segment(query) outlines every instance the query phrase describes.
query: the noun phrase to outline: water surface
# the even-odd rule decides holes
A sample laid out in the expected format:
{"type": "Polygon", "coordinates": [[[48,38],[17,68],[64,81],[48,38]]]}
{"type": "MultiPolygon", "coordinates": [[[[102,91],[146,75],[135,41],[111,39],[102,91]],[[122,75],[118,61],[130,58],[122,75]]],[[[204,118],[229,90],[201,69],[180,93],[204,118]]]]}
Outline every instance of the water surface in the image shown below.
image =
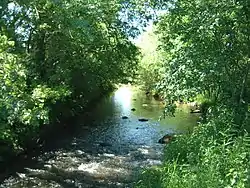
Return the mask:
{"type": "Polygon", "coordinates": [[[87,117],[79,117],[75,122],[79,127],[73,135],[58,141],[60,143],[56,149],[47,152],[35,158],[32,165],[27,164],[22,170],[16,170],[15,174],[9,177],[2,182],[0,187],[59,187],[86,188],[91,187],[95,188],[102,187],[132,187],[137,180],[139,175],[143,168],[161,164],[163,151],[163,145],[156,143],[164,134],[176,132],[180,133],[184,133],[191,129],[195,125],[198,118],[196,114],[190,114],[185,106],[177,110],[176,116],[159,120],[162,113],[163,106],[162,102],[154,100],[153,98],[145,95],[139,88],[128,86],[123,86],[111,95],[106,97],[94,107],[87,117]],[[146,122],[139,122],[137,118],[146,118],[150,120],[146,122]],[[121,116],[127,116],[129,119],[122,119],[121,116]],[[135,107],[135,111],[130,110],[135,107]]]}

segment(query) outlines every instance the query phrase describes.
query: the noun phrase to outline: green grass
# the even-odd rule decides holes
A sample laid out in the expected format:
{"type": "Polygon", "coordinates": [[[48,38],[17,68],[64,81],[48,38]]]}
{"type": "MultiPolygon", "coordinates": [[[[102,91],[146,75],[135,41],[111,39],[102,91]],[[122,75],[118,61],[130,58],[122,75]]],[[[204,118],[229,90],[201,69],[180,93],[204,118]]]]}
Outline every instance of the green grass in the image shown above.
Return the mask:
{"type": "Polygon", "coordinates": [[[148,169],[144,171],[139,182],[137,184],[136,188],[152,188],[164,187],[177,188],[221,188],[249,188],[250,186],[250,138],[246,132],[243,136],[239,136],[231,131],[233,126],[230,116],[223,114],[220,116],[210,121],[206,124],[202,124],[196,127],[193,133],[189,135],[181,135],[172,143],[166,146],[165,151],[165,160],[163,166],[148,169]]]}

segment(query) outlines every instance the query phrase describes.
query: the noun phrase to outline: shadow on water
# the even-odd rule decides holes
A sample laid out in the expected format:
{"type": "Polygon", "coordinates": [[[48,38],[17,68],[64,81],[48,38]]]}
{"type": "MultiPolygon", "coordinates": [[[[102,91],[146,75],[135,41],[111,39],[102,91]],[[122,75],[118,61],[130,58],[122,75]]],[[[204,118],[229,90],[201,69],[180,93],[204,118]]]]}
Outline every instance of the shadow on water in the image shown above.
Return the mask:
{"type": "Polygon", "coordinates": [[[139,89],[126,86],[119,89],[113,94],[105,98],[93,108],[93,110],[85,116],[75,119],[71,126],[77,126],[74,132],[65,137],[60,137],[60,135],[55,135],[58,139],[51,140],[51,147],[36,157],[13,164],[12,174],[5,178],[0,187],[101,187],[132,187],[142,169],[154,165],[160,165],[162,159],[164,146],[157,143],[158,139],[167,133],[174,132],[185,132],[194,126],[198,118],[197,116],[189,113],[183,108],[178,111],[175,118],[169,118],[159,121],[159,117],[162,113],[163,105],[158,101],[148,98],[139,89]],[[137,118],[149,118],[148,122],[139,122],[137,118]],[[121,116],[127,116],[129,119],[122,119],[121,116]],[[135,111],[130,110],[135,107],[135,111]]]}

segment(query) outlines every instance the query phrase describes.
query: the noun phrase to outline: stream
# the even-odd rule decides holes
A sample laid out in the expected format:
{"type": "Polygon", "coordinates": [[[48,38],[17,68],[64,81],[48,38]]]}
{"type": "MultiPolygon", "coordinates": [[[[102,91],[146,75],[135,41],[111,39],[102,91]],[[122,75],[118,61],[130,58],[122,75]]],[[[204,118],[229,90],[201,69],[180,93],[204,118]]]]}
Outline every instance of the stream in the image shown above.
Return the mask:
{"type": "Polygon", "coordinates": [[[117,91],[106,97],[93,108],[87,119],[80,117],[73,123],[80,127],[74,133],[69,136],[59,140],[54,140],[58,143],[56,148],[47,151],[36,157],[23,168],[17,168],[15,172],[0,183],[0,188],[40,187],[49,188],[63,187],[68,188],[80,188],[133,187],[143,169],[155,165],[160,165],[162,161],[164,145],[157,143],[160,138],[168,133],[184,133],[190,131],[196,123],[198,119],[198,115],[189,113],[188,107],[184,105],[178,108],[175,117],[168,117],[165,119],[160,119],[162,112],[163,106],[162,102],[154,100],[139,89],[131,86],[122,86],[117,91]],[[150,121],[142,122],[138,121],[139,118],[146,118],[150,121]],[[129,119],[123,119],[122,116],[127,116],[129,119]],[[135,107],[135,111],[130,110],[135,107]]]}

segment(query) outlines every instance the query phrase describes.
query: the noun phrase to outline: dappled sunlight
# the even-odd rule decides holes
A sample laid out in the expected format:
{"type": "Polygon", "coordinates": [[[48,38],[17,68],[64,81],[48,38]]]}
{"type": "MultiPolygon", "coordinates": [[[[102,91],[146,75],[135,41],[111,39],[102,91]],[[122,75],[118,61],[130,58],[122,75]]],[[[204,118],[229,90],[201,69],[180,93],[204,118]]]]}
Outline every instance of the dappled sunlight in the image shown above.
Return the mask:
{"type": "Polygon", "coordinates": [[[71,0],[15,0],[2,0],[0,4],[1,16],[0,55],[0,179],[0,188],[39,187],[50,188],[147,188],[170,187],[179,188],[207,187],[211,188],[224,187],[250,187],[250,162],[249,151],[250,139],[249,135],[250,127],[250,37],[250,0],[234,1],[225,1],[177,0],[169,1],[71,0]]]}
{"type": "MultiPolygon", "coordinates": [[[[123,86],[116,91],[114,95],[107,98],[103,103],[99,103],[98,107],[92,113],[91,120],[84,124],[82,119],[78,120],[82,124],[80,129],[70,140],[60,140],[61,146],[55,151],[47,152],[37,158],[38,163],[36,166],[28,168],[22,172],[21,171],[17,177],[5,180],[4,185],[16,185],[20,187],[29,187],[29,185],[40,187],[113,187],[132,187],[137,180],[142,169],[162,164],[163,152],[164,145],[158,144],[158,140],[164,135],[170,133],[175,133],[178,122],[172,121],[173,125],[166,124],[160,125],[165,121],[156,121],[162,112],[162,106],[161,102],[148,97],[140,89],[129,86],[123,86]],[[148,118],[150,121],[142,122],[138,121],[139,118],[148,118]],[[127,119],[121,119],[123,115],[127,116],[127,119]]],[[[181,121],[189,121],[188,119],[182,118],[181,121]]],[[[183,118],[191,114],[183,115],[183,118]]],[[[173,119],[168,118],[168,121],[173,119]]]]}
{"type": "MultiPolygon", "coordinates": [[[[135,169],[139,169],[161,164],[161,160],[162,152],[157,152],[158,149],[147,145],[137,146],[132,146],[127,153],[122,154],[124,155],[118,155],[114,153],[104,153],[105,148],[98,148],[98,154],[94,154],[88,153],[83,150],[66,151],[60,150],[53,153],[47,153],[44,155],[55,155],[52,158],[42,163],[40,168],[26,168],[25,173],[18,173],[19,181],[17,185],[23,185],[27,186],[31,185],[35,186],[36,185],[47,187],[73,186],[77,187],[102,186],[107,187],[105,186],[111,185],[115,187],[123,187],[127,186],[131,187],[137,176],[135,173],[135,169]]],[[[10,180],[12,184],[17,183],[10,180]]]]}

